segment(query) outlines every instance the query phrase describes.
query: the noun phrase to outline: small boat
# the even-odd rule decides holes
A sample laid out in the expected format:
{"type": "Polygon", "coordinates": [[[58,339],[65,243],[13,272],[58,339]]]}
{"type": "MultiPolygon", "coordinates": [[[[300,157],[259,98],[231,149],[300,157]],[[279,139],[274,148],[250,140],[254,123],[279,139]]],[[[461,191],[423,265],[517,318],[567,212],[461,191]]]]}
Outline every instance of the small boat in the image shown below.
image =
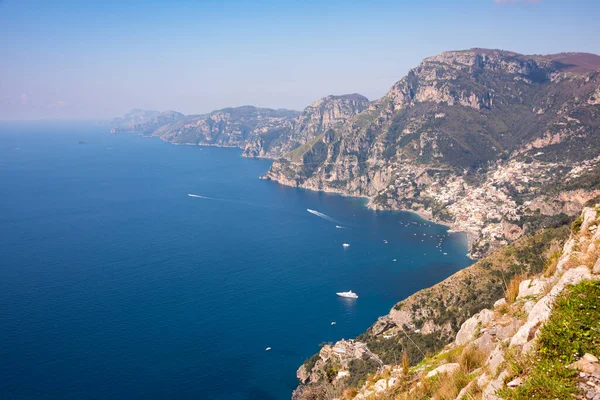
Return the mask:
{"type": "Polygon", "coordinates": [[[331,323],[332,326],[336,325],[336,322],[334,321],[332,322],[331,323]]]}
{"type": "Polygon", "coordinates": [[[386,245],[388,242],[387,240],[383,240],[383,241],[386,245]]]}
{"type": "Polygon", "coordinates": [[[350,246],[351,245],[347,243],[343,243],[343,247],[346,248],[350,246]]]}
{"type": "Polygon", "coordinates": [[[268,347],[264,350],[266,351],[270,351],[271,349],[271,347],[268,347]]]}
{"type": "Polygon", "coordinates": [[[340,292],[336,293],[336,295],[341,297],[348,298],[357,299],[358,297],[358,295],[350,290],[351,291],[344,292],[340,292]]]}
{"type": "Polygon", "coordinates": [[[396,259],[391,260],[394,262],[395,262],[398,260],[396,259]]]}

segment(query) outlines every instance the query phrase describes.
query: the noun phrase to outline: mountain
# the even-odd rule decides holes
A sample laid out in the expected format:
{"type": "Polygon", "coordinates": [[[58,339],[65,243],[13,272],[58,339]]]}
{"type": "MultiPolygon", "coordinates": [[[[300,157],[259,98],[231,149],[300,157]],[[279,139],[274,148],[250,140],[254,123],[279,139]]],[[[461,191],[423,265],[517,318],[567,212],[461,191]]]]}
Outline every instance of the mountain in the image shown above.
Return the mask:
{"type": "Polygon", "coordinates": [[[243,148],[248,140],[257,135],[268,134],[276,135],[291,127],[291,120],[300,113],[296,111],[281,109],[277,110],[250,106],[244,106],[233,108],[228,108],[201,115],[190,115],[155,129],[152,134],[172,143],[181,144],[196,144],[235,147],[243,148]]]}
{"type": "Polygon", "coordinates": [[[111,133],[126,132],[135,132],[141,134],[150,134],[160,127],[185,117],[183,114],[173,111],[167,111],[163,112],[134,109],[121,118],[116,118],[112,123],[111,133]]]}
{"type": "Polygon", "coordinates": [[[134,132],[157,136],[166,141],[177,144],[214,145],[243,148],[245,157],[277,158],[317,138],[328,130],[338,127],[348,119],[358,114],[369,106],[369,99],[358,94],[336,96],[330,95],[318,100],[300,112],[282,109],[278,110],[246,106],[217,110],[207,114],[185,116],[171,111],[163,113],[134,110],[122,118],[115,119],[112,132],[134,132]]]}
{"type": "Polygon", "coordinates": [[[247,157],[256,157],[277,158],[317,138],[330,129],[336,128],[348,120],[366,109],[369,104],[369,99],[359,94],[336,96],[331,95],[318,100],[304,109],[302,113],[292,120],[290,126],[286,126],[284,130],[256,135],[246,144],[243,155],[247,157]]]}
{"type": "Polygon", "coordinates": [[[596,357],[600,354],[600,334],[598,330],[600,286],[600,204],[585,209],[572,225],[554,229],[550,228],[518,240],[432,287],[418,292],[395,305],[388,315],[382,317],[364,334],[353,340],[342,340],[325,346],[298,369],[298,376],[301,384],[292,397],[296,400],[323,399],[480,399],[491,400],[510,399],[594,399],[600,396],[600,366],[596,357]]]}
{"type": "Polygon", "coordinates": [[[450,225],[453,229],[467,232],[472,257],[477,258],[541,226],[560,223],[564,216],[578,214],[585,202],[600,195],[600,56],[581,53],[528,56],[502,50],[472,49],[463,51],[451,51],[426,59],[392,87],[387,94],[342,124],[331,128],[276,161],[264,177],[287,185],[369,198],[369,207],[376,209],[401,209],[415,211],[427,218],[450,225]]]}

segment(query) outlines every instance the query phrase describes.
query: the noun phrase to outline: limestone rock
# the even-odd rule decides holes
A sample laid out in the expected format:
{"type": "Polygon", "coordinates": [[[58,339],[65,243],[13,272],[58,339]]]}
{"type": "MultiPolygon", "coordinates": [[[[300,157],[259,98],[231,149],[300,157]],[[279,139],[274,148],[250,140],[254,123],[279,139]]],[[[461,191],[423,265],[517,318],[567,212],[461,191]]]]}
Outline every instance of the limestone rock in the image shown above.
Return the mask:
{"type": "Polygon", "coordinates": [[[596,262],[593,268],[593,274],[597,274],[596,275],[600,274],[600,257],[596,262]]]}
{"type": "Polygon", "coordinates": [[[543,292],[545,288],[546,284],[546,279],[529,279],[521,282],[519,286],[519,293],[517,299],[520,299],[524,297],[532,296],[536,296],[543,292]]]}
{"type": "Polygon", "coordinates": [[[523,382],[521,378],[517,378],[511,381],[506,384],[508,388],[509,387],[512,388],[516,387],[521,386],[523,382]]]}
{"type": "Polygon", "coordinates": [[[429,372],[425,377],[430,378],[439,374],[450,374],[455,372],[460,369],[460,364],[456,363],[449,363],[440,366],[436,368],[429,372]]]}
{"type": "Polygon", "coordinates": [[[470,318],[462,324],[460,329],[456,336],[455,343],[458,345],[462,345],[472,340],[477,328],[480,326],[484,326],[492,320],[494,315],[493,311],[486,309],[482,310],[482,311],[470,318]]]}
{"type": "Polygon", "coordinates": [[[496,373],[498,368],[504,361],[504,353],[501,345],[498,345],[492,352],[489,356],[485,364],[491,372],[491,373],[495,374],[496,373]]]}
{"type": "Polygon", "coordinates": [[[506,370],[501,372],[497,378],[491,381],[483,391],[482,396],[482,400],[502,400],[495,394],[502,386],[505,378],[508,376],[508,372],[506,370]]]}
{"type": "Polygon", "coordinates": [[[467,394],[475,384],[475,382],[474,380],[470,382],[460,391],[455,400],[462,400],[467,394]]]}
{"type": "Polygon", "coordinates": [[[481,351],[487,354],[491,352],[494,348],[495,347],[494,338],[489,332],[484,332],[482,335],[473,342],[476,347],[481,351]]]}
{"type": "Polygon", "coordinates": [[[597,363],[599,362],[592,362],[586,359],[582,358],[581,359],[569,365],[568,367],[574,369],[581,371],[585,373],[590,374],[600,373],[600,364],[597,363]]]}
{"type": "Polygon", "coordinates": [[[547,320],[551,312],[551,307],[556,297],[563,291],[566,286],[577,284],[583,280],[592,278],[589,269],[585,266],[582,266],[566,271],[555,286],[551,289],[550,293],[545,296],[536,303],[529,314],[527,321],[516,333],[511,340],[510,346],[523,345],[534,338],[539,325],[547,320]]]}

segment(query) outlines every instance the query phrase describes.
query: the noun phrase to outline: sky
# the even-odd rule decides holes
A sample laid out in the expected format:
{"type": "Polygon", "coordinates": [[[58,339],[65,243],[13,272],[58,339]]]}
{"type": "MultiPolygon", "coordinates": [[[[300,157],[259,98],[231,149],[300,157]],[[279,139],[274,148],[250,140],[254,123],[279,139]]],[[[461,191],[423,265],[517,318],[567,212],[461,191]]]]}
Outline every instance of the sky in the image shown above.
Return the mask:
{"type": "Polygon", "coordinates": [[[424,58],[444,51],[477,47],[505,49],[525,54],[536,54],[572,51],[600,53],[600,0],[336,0],[317,1],[235,0],[0,0],[0,119],[106,119],[121,115],[133,108],[179,111],[186,114],[196,114],[231,106],[249,105],[300,110],[317,99],[330,94],[360,93],[372,100],[377,99],[424,58]]]}

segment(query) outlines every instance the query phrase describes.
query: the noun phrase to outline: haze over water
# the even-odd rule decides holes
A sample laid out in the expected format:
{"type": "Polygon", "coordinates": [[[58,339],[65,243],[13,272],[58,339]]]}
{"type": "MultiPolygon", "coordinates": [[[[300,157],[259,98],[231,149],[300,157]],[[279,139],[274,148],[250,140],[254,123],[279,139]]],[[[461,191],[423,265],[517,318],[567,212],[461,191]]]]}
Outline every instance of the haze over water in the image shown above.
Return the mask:
{"type": "Polygon", "coordinates": [[[270,167],[270,161],[241,158],[239,149],[170,145],[159,140],[124,134],[110,135],[106,127],[85,123],[0,123],[0,398],[125,398],[288,399],[296,385],[295,371],[304,360],[319,350],[318,343],[358,336],[398,301],[420,289],[434,284],[469,264],[462,234],[447,234],[447,228],[425,222],[410,212],[375,212],[364,208],[365,200],[300,190],[257,179],[270,167]],[[354,301],[336,297],[335,292],[353,290],[361,297],[354,301]],[[325,219],[307,209],[324,214],[325,219]]]}

